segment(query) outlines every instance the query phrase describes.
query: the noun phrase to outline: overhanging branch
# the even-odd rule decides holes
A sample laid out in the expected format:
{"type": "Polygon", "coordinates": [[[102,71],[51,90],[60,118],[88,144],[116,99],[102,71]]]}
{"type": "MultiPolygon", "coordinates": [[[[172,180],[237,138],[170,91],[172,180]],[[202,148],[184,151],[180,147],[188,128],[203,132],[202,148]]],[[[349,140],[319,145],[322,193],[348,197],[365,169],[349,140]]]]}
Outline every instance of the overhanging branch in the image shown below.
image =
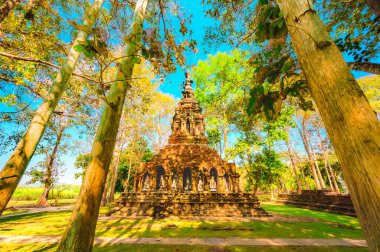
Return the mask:
{"type": "Polygon", "coordinates": [[[351,70],[355,70],[362,71],[375,74],[378,75],[380,75],[380,64],[376,63],[366,62],[349,62],[347,63],[351,70]]]}
{"type": "MultiPolygon", "coordinates": [[[[23,61],[30,62],[34,62],[34,63],[46,65],[56,69],[60,69],[61,67],[50,62],[38,59],[31,58],[19,56],[4,52],[0,52],[0,56],[2,56],[13,59],[23,61]]],[[[98,83],[98,81],[92,79],[84,75],[76,73],[71,74],[78,77],[79,77],[92,82],[98,83]]]]}

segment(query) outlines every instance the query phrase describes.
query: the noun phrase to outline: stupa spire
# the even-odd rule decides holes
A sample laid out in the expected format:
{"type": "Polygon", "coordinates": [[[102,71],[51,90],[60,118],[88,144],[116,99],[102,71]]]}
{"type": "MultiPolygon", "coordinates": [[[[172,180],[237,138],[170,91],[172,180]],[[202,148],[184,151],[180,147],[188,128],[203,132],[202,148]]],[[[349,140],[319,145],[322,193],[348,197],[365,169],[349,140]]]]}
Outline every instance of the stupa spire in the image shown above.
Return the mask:
{"type": "Polygon", "coordinates": [[[185,78],[186,78],[184,82],[184,91],[182,92],[183,96],[183,98],[194,98],[194,92],[191,85],[192,85],[193,81],[190,78],[190,74],[187,70],[185,73],[185,78]]]}
{"type": "Polygon", "coordinates": [[[183,92],[182,90],[183,97],[176,107],[172,122],[172,134],[169,138],[169,144],[178,144],[185,143],[189,144],[193,143],[200,144],[207,144],[208,142],[207,138],[205,135],[205,125],[204,120],[202,114],[202,110],[198,102],[194,96],[194,92],[191,85],[193,82],[190,78],[189,72],[185,72],[185,79],[183,82],[183,92]]]}

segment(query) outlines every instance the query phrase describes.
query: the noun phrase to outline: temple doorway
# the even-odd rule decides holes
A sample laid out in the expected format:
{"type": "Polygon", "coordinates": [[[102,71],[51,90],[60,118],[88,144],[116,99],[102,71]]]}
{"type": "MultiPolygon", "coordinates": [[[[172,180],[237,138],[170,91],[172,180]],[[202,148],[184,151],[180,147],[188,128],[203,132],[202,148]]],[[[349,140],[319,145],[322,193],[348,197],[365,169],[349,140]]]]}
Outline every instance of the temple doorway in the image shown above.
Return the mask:
{"type": "Polygon", "coordinates": [[[156,180],[156,190],[159,191],[164,191],[165,189],[165,171],[162,167],[158,167],[157,169],[156,180]]]}
{"type": "Polygon", "coordinates": [[[211,168],[210,173],[210,191],[213,192],[217,192],[218,175],[218,173],[216,169],[217,168],[211,168]]]}
{"type": "Polygon", "coordinates": [[[183,190],[186,191],[191,191],[192,187],[192,173],[190,168],[185,168],[183,174],[183,190]]]}

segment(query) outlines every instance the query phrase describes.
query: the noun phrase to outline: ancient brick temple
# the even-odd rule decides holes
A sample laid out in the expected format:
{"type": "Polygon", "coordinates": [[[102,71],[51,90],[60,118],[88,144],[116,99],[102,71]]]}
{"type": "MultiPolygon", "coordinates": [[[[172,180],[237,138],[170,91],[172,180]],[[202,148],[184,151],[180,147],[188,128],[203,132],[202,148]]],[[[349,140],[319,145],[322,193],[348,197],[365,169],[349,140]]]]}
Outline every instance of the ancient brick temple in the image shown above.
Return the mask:
{"type": "Polygon", "coordinates": [[[161,216],[173,215],[182,216],[253,216],[267,215],[265,211],[261,209],[257,198],[249,194],[240,192],[239,179],[235,164],[223,161],[216,151],[208,146],[208,140],[205,134],[205,124],[200,105],[194,96],[194,92],[191,85],[192,81],[187,73],[184,84],[183,97],[176,108],[171,125],[172,134],[169,138],[169,143],[154,156],[150,162],[142,163],[134,178],[134,184],[132,192],[122,194],[116,203],[122,214],[128,216],[150,215],[161,216]]]}

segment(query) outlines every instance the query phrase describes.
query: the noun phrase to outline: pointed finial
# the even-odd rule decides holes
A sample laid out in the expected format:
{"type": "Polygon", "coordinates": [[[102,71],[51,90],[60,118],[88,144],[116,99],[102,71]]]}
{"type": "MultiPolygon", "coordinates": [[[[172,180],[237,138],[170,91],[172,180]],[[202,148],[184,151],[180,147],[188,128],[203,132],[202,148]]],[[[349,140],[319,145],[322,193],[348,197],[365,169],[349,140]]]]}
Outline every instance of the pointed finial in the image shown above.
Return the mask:
{"type": "Polygon", "coordinates": [[[186,81],[185,82],[185,86],[190,86],[191,88],[191,84],[194,82],[190,79],[190,72],[187,70],[185,73],[186,81]]]}
{"type": "Polygon", "coordinates": [[[182,93],[184,98],[194,97],[194,93],[192,89],[191,84],[194,82],[190,79],[190,75],[189,71],[186,71],[185,74],[186,80],[183,82],[184,86],[183,84],[184,91],[182,93]]]}

